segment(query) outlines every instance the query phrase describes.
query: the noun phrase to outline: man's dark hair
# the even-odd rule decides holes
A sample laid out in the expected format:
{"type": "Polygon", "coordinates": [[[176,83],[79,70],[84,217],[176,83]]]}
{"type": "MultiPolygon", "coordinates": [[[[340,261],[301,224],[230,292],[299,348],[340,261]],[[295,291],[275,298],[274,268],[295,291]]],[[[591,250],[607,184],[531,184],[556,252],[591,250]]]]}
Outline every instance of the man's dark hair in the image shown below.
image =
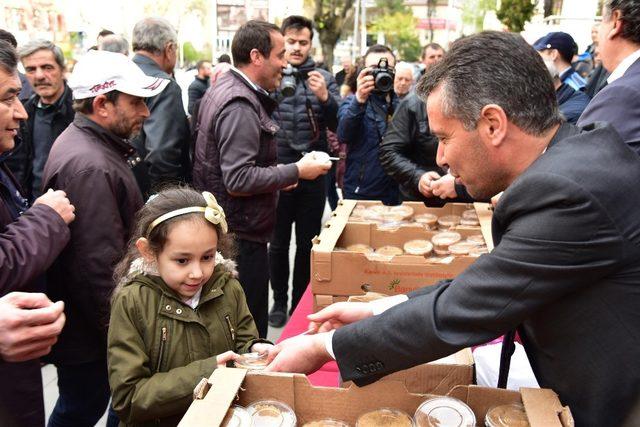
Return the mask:
{"type": "MultiPolygon", "coordinates": [[[[96,97],[87,98],[78,100],[73,100],[73,110],[80,113],[87,115],[93,113],[93,102],[96,97]]],[[[121,91],[113,90],[105,94],[107,100],[114,104],[115,104],[120,95],[121,91]]]]}
{"type": "Polygon", "coordinates": [[[106,37],[104,36],[115,34],[113,31],[107,29],[103,29],[98,33],[98,37],[106,37]]]}
{"type": "Polygon", "coordinates": [[[233,39],[231,49],[233,60],[235,66],[247,65],[251,62],[250,53],[253,49],[257,49],[264,57],[269,57],[271,51],[273,47],[271,41],[271,32],[280,32],[280,30],[276,25],[264,21],[250,20],[238,29],[233,39]]]}
{"type": "Polygon", "coordinates": [[[196,64],[196,68],[199,72],[202,69],[205,63],[211,63],[211,61],[207,60],[199,60],[196,64]]]}
{"type": "Polygon", "coordinates": [[[363,57],[363,62],[366,62],[366,58],[367,58],[369,54],[376,53],[390,53],[394,59],[395,60],[396,59],[395,55],[392,50],[388,47],[384,45],[378,44],[369,47],[365,53],[363,57]]]}
{"type": "Polygon", "coordinates": [[[456,40],[442,61],[427,69],[417,88],[417,94],[424,99],[438,87],[442,88],[442,110],[444,115],[461,121],[466,130],[475,130],[482,108],[487,105],[494,104],[499,105],[504,111],[508,120],[530,135],[539,136],[561,121],[554,87],[548,71],[540,55],[520,35],[494,31],[487,31],[456,40]]]}
{"type": "Polygon", "coordinates": [[[0,69],[9,74],[13,74],[16,70],[18,60],[16,51],[13,45],[8,42],[4,40],[0,40],[0,69]]]}
{"type": "Polygon", "coordinates": [[[223,54],[218,57],[218,63],[231,63],[231,59],[229,55],[227,54],[223,54]]]}
{"type": "Polygon", "coordinates": [[[281,26],[281,31],[283,36],[287,30],[292,29],[296,31],[299,31],[306,28],[310,31],[310,39],[313,40],[313,25],[311,21],[305,17],[298,15],[292,15],[285,18],[281,26]]]}
{"type": "Polygon", "coordinates": [[[603,18],[606,20],[610,18],[612,11],[619,10],[621,14],[621,19],[623,24],[622,29],[622,37],[635,43],[640,43],[640,0],[605,0],[604,5],[604,14],[603,18]]]}
{"type": "Polygon", "coordinates": [[[445,51],[443,47],[440,44],[436,43],[429,43],[423,47],[421,55],[421,58],[424,59],[427,49],[438,50],[442,50],[443,52],[445,51]]]}
{"type": "Polygon", "coordinates": [[[17,41],[13,34],[3,29],[0,29],[0,40],[3,40],[7,42],[12,45],[15,50],[17,47],[17,41]]]}

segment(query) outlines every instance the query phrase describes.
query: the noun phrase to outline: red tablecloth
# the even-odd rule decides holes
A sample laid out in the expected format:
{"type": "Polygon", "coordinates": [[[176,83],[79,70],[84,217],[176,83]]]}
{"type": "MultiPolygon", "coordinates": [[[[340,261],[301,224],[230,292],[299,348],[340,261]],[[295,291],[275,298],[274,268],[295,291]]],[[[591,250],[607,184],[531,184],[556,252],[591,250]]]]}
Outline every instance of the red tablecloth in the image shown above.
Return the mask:
{"type": "MultiPolygon", "coordinates": [[[[308,323],[307,316],[313,312],[313,297],[309,286],[306,290],[285,327],[278,342],[282,341],[287,338],[303,333],[308,329],[308,323]]],[[[339,371],[336,362],[333,361],[326,364],[318,371],[308,376],[311,383],[316,386],[324,386],[337,387],[339,383],[339,371]]]]}

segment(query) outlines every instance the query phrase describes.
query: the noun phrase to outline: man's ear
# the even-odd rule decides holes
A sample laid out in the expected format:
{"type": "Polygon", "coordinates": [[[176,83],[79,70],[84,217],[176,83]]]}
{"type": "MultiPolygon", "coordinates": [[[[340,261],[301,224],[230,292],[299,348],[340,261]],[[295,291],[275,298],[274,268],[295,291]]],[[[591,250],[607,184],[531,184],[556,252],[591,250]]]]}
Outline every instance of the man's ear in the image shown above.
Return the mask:
{"type": "Polygon", "coordinates": [[[483,107],[480,113],[480,117],[478,121],[478,130],[481,134],[484,140],[488,141],[492,146],[496,147],[500,145],[505,138],[508,125],[508,120],[505,112],[499,105],[493,104],[488,104],[483,107]]]}
{"type": "Polygon", "coordinates": [[[250,56],[251,62],[255,65],[262,65],[264,58],[262,54],[256,49],[255,48],[250,51],[250,56]]]}
{"type": "Polygon", "coordinates": [[[146,238],[142,237],[136,241],[135,245],[138,250],[140,254],[147,262],[151,262],[156,260],[156,257],[154,253],[151,249],[149,242],[146,238]]]}
{"type": "Polygon", "coordinates": [[[108,100],[105,94],[102,94],[95,97],[92,104],[94,114],[98,115],[99,117],[106,118],[109,116],[109,112],[107,108],[107,104],[112,104],[108,100]]]}
{"type": "Polygon", "coordinates": [[[620,10],[615,10],[611,12],[610,22],[612,22],[612,27],[606,37],[611,40],[617,36],[621,35],[623,30],[623,26],[622,15],[620,10]]]}

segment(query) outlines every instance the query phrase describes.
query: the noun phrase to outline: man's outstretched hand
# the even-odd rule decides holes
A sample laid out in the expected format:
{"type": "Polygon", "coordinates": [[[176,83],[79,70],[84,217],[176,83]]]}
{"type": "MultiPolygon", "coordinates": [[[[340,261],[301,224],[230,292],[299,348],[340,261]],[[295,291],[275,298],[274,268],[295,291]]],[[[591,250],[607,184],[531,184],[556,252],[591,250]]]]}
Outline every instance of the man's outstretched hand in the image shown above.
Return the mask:
{"type": "Polygon", "coordinates": [[[337,329],[343,326],[372,316],[373,314],[370,304],[366,302],[338,302],[326,307],[318,312],[307,316],[308,320],[310,321],[309,328],[310,333],[319,333],[326,332],[337,329]]]}
{"type": "MultiPolygon", "coordinates": [[[[271,372],[281,372],[311,374],[333,359],[325,348],[325,338],[326,334],[317,334],[315,335],[299,335],[288,339],[278,344],[273,354],[277,354],[274,358],[264,371],[271,372]]],[[[270,352],[270,358],[272,357],[270,352]]]]}

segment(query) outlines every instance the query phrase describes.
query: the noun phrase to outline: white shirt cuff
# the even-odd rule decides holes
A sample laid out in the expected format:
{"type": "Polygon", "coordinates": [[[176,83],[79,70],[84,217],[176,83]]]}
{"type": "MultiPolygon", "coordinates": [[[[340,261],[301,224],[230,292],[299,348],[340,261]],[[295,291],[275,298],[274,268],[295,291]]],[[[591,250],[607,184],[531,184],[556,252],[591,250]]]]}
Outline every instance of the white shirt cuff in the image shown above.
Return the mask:
{"type": "Polygon", "coordinates": [[[396,295],[369,302],[370,307],[372,311],[373,315],[378,315],[391,308],[392,307],[404,302],[408,300],[408,297],[403,294],[401,295],[396,295]]]}
{"type": "Polygon", "coordinates": [[[329,354],[333,360],[335,360],[335,356],[332,345],[332,340],[335,330],[326,333],[324,333],[325,347],[326,350],[329,354]]]}

